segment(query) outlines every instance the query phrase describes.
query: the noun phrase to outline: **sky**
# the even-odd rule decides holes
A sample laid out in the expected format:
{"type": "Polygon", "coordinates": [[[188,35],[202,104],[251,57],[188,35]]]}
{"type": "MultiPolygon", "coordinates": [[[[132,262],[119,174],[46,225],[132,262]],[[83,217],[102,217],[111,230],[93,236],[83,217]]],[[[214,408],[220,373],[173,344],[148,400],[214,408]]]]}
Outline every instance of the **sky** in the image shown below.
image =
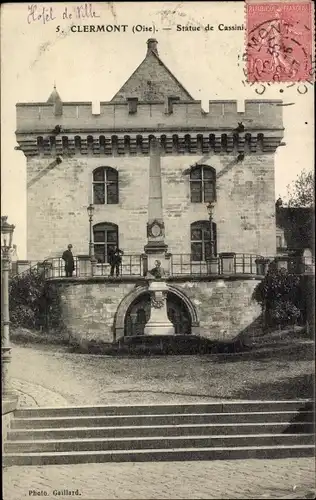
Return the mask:
{"type": "Polygon", "coordinates": [[[63,101],[109,101],[145,57],[147,38],[154,37],[158,40],[158,51],[162,60],[194,98],[202,101],[202,105],[207,111],[209,99],[236,99],[241,107],[244,99],[282,99],[287,105],[283,107],[284,133],[285,146],[278,148],[275,161],[275,195],[286,199],[288,184],[293,182],[303,169],[308,171],[314,169],[314,155],[313,88],[311,84],[302,85],[274,84],[267,86],[246,84],[242,61],[245,44],[245,31],[219,31],[218,25],[245,25],[245,11],[243,2],[134,2],[57,3],[47,2],[34,4],[6,3],[1,8],[1,213],[8,216],[8,221],[16,226],[14,237],[19,259],[26,259],[26,160],[22,152],[16,151],[15,131],[16,127],[15,106],[17,102],[46,102],[55,84],[63,101]],[[76,26],[93,25],[127,25],[125,31],[98,33],[89,32],[75,33],[69,32],[72,24],[76,26]],[[177,25],[200,27],[200,31],[177,31],[177,25]],[[214,26],[213,30],[204,31],[206,25],[214,26]]]}

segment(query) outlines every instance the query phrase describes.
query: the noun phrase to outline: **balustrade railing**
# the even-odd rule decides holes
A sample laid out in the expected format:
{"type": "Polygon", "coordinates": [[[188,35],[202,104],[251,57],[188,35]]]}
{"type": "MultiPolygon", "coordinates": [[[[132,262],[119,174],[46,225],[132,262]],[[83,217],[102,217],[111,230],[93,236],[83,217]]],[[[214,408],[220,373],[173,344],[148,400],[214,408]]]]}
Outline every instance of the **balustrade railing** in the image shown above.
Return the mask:
{"type": "MultiPolygon", "coordinates": [[[[205,261],[197,261],[192,254],[172,254],[169,260],[169,268],[165,270],[168,277],[188,276],[195,277],[201,276],[250,275],[264,275],[270,266],[274,266],[278,269],[285,268],[289,273],[298,274],[315,274],[315,265],[313,257],[297,257],[283,256],[263,257],[259,255],[240,253],[222,253],[205,261]]],[[[65,264],[62,258],[51,258],[41,262],[23,261],[17,262],[15,268],[11,273],[11,278],[17,275],[22,276],[33,271],[43,273],[46,278],[57,278],[66,277],[65,264]]],[[[91,263],[89,256],[74,257],[75,268],[72,277],[106,276],[111,277],[111,266],[107,263],[91,263]]],[[[119,276],[126,277],[142,277],[146,268],[146,262],[141,254],[124,254],[119,269],[119,276]]],[[[114,277],[116,274],[116,269],[114,269],[114,277]]]]}
{"type": "MultiPolygon", "coordinates": [[[[143,260],[141,254],[124,254],[122,257],[122,261],[119,267],[119,276],[143,276],[143,260]]],[[[110,276],[111,268],[110,264],[106,263],[97,263],[94,267],[93,275],[98,276],[110,276]]],[[[114,277],[116,274],[116,270],[114,267],[114,277]]]]}
{"type": "Polygon", "coordinates": [[[269,267],[274,265],[277,269],[285,268],[289,273],[300,274],[307,274],[315,272],[315,266],[314,259],[310,257],[291,257],[287,256],[283,257],[279,256],[267,257],[263,257],[259,255],[240,253],[222,253],[217,256],[204,261],[200,261],[194,260],[192,254],[173,254],[171,257],[171,265],[170,276],[196,276],[219,275],[264,275],[269,267]]]}
{"type": "MultiPolygon", "coordinates": [[[[18,261],[14,263],[14,267],[12,269],[11,277],[22,276],[28,274],[32,272],[39,272],[44,274],[46,278],[55,277],[59,277],[66,276],[65,268],[65,264],[62,258],[50,258],[43,261],[18,261]]],[[[74,264],[75,268],[73,273],[73,277],[78,275],[78,258],[74,256],[74,264]]]]}
{"type": "MultiPolygon", "coordinates": [[[[65,263],[62,258],[51,258],[41,262],[35,261],[23,261],[22,265],[19,266],[19,261],[12,273],[12,277],[17,275],[22,276],[33,271],[36,272],[42,272],[46,278],[53,278],[66,277],[65,263]]],[[[87,256],[79,257],[74,257],[74,270],[71,277],[104,276],[110,276],[111,272],[111,266],[107,263],[96,263],[92,266],[90,259],[87,256]]],[[[122,255],[122,261],[119,267],[119,275],[124,276],[143,276],[143,263],[141,255],[129,254],[122,255]]],[[[114,269],[114,276],[116,273],[116,269],[114,269]]]]}
{"type": "Polygon", "coordinates": [[[258,274],[258,268],[257,261],[261,256],[250,254],[223,253],[216,257],[213,257],[207,260],[201,261],[194,260],[192,254],[173,254],[171,258],[171,275],[193,275],[200,276],[234,274],[258,274]]]}

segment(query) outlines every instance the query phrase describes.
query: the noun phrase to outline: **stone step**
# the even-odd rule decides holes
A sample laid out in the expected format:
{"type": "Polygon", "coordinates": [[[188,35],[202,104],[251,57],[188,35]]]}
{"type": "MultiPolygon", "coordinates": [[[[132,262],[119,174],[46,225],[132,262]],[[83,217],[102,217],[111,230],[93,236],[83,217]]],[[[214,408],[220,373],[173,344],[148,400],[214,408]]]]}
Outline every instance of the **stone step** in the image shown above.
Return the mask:
{"type": "Polygon", "coordinates": [[[146,335],[128,336],[120,338],[117,344],[113,345],[112,350],[113,353],[124,354],[173,354],[177,355],[182,354],[191,354],[210,353],[214,344],[214,341],[190,334],[186,335],[176,334],[178,335],[146,335]]]}
{"type": "Polygon", "coordinates": [[[315,447],[312,443],[311,445],[298,445],[262,446],[258,447],[254,446],[234,447],[193,448],[163,449],[144,450],[138,449],[133,450],[105,451],[64,452],[62,453],[51,452],[41,453],[26,453],[7,454],[3,456],[2,466],[27,465],[68,464],[91,463],[118,462],[171,461],[214,460],[249,459],[269,459],[299,457],[310,457],[315,455],[315,447]]]}
{"type": "Polygon", "coordinates": [[[56,408],[25,408],[17,410],[14,415],[18,418],[52,417],[71,416],[90,416],[125,415],[138,415],[171,414],[224,413],[265,412],[280,411],[292,411],[307,410],[312,411],[313,407],[311,402],[307,400],[296,400],[294,401],[236,401],[201,403],[175,404],[139,405],[130,406],[132,405],[83,406],[79,407],[75,406],[71,406],[56,408]]]}
{"type": "MultiPolygon", "coordinates": [[[[61,429],[44,429],[14,430],[8,432],[8,440],[12,441],[54,439],[76,439],[95,438],[144,437],[157,436],[161,437],[168,436],[213,435],[231,435],[236,434],[241,435],[248,434],[280,434],[284,432],[291,432],[291,425],[287,422],[277,422],[254,424],[256,423],[238,423],[216,424],[196,424],[186,425],[181,424],[175,425],[138,426],[124,427],[126,426],[80,428],[78,427],[61,429]]],[[[313,428],[312,423],[295,423],[295,433],[313,433],[313,428]]]]}
{"type": "Polygon", "coordinates": [[[72,416],[66,417],[14,418],[11,424],[11,429],[24,429],[53,428],[57,429],[71,427],[96,427],[100,426],[104,427],[113,426],[156,425],[169,425],[207,423],[221,423],[272,422],[282,422],[301,421],[308,422],[313,421],[313,412],[300,413],[287,411],[283,412],[265,412],[223,413],[173,414],[139,415],[115,415],[103,417],[101,416],[82,416],[78,417],[72,416]]]}
{"type": "Polygon", "coordinates": [[[209,339],[192,334],[161,335],[144,335],[125,336],[120,338],[117,344],[119,346],[117,347],[134,345],[135,346],[139,345],[144,346],[151,346],[160,345],[161,343],[173,345],[177,345],[181,344],[185,345],[192,344],[200,345],[200,344],[212,346],[214,345],[214,342],[209,339]]]}
{"type": "Polygon", "coordinates": [[[15,453],[54,452],[59,453],[79,451],[131,450],[138,449],[158,449],[191,448],[245,447],[251,442],[251,446],[272,446],[315,445],[315,436],[311,434],[264,434],[260,435],[247,435],[241,436],[237,435],[225,436],[188,436],[166,437],[103,438],[95,439],[76,439],[52,440],[22,441],[7,442],[4,449],[5,453],[15,453]]]}

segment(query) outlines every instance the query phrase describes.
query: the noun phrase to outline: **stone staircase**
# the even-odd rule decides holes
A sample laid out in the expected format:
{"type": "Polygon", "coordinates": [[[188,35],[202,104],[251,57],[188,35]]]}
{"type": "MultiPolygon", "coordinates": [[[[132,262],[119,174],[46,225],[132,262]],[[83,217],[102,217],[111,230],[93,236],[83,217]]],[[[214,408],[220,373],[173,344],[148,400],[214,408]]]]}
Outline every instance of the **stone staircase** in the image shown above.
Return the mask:
{"type": "Polygon", "coordinates": [[[43,408],[20,409],[15,412],[4,447],[3,466],[110,462],[171,461],[264,458],[309,457],[315,454],[314,406],[312,402],[302,400],[298,401],[249,401],[151,405],[43,408]]]}

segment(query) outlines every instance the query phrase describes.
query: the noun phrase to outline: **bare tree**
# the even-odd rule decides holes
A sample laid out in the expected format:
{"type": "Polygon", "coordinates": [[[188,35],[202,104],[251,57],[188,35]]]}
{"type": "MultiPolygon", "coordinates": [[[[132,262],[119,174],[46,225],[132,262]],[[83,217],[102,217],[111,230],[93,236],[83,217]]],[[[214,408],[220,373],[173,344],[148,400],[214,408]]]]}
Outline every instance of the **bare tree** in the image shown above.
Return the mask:
{"type": "Polygon", "coordinates": [[[312,208],[314,205],[314,171],[307,172],[305,169],[297,176],[296,180],[287,186],[288,196],[288,206],[293,208],[302,207],[312,208]]]}

